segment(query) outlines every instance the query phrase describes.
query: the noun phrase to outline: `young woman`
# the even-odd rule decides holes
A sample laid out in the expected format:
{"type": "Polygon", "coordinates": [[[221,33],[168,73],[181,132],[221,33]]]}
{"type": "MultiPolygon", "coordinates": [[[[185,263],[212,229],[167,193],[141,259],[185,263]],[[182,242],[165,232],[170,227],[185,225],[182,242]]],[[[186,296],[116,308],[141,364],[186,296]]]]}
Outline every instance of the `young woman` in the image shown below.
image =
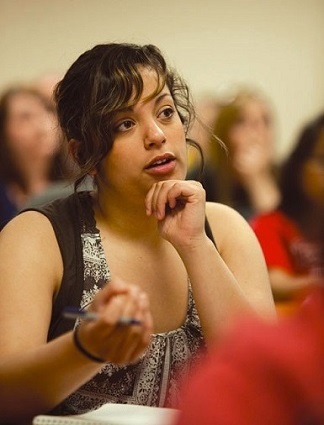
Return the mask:
{"type": "Polygon", "coordinates": [[[10,419],[27,418],[39,412],[71,413],[84,412],[108,402],[166,406],[176,403],[180,381],[190,373],[204,349],[224,332],[236,316],[253,312],[266,317],[274,317],[274,307],[265,264],[259,244],[249,225],[238,213],[226,206],[205,202],[205,192],[198,182],[185,180],[187,168],[187,132],[190,121],[191,106],[187,86],[166,64],[157,47],[114,43],[97,46],[81,55],[70,68],[55,91],[59,120],[80,171],[76,186],[87,176],[92,175],[96,188],[93,192],[79,192],[37,210],[23,212],[3,229],[0,240],[1,272],[0,322],[2,342],[0,376],[1,403],[0,416],[10,419]],[[98,321],[64,321],[62,311],[68,304],[98,313],[98,321]],[[119,316],[133,317],[141,321],[142,325],[118,326],[119,316]]]}
{"type": "Polygon", "coordinates": [[[319,253],[319,246],[322,242],[318,230],[318,224],[322,222],[324,215],[324,113],[308,123],[302,130],[293,149],[281,166],[279,185],[282,199],[277,209],[266,214],[257,215],[251,220],[251,224],[256,233],[264,253],[269,272],[272,289],[279,312],[287,314],[294,310],[299,303],[303,301],[309,290],[314,284],[323,279],[323,260],[319,253]]]}

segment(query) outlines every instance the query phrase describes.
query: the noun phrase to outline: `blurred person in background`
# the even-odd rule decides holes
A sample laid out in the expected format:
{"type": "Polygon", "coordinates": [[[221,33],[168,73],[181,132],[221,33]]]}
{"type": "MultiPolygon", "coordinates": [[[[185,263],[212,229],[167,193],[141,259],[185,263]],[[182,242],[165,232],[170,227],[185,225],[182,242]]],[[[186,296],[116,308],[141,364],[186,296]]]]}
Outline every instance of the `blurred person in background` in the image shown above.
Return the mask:
{"type": "Polygon", "coordinates": [[[56,115],[50,104],[35,89],[25,86],[9,87],[2,94],[0,100],[0,192],[1,196],[0,213],[0,228],[22,208],[24,207],[30,198],[48,189],[53,182],[67,178],[68,162],[61,144],[61,132],[58,127],[56,115]]]}
{"type": "MultiPolygon", "coordinates": [[[[206,162],[202,176],[202,182],[206,190],[207,200],[224,203],[231,206],[241,213],[246,219],[255,213],[268,211],[277,206],[280,196],[276,180],[274,146],[274,133],[273,112],[266,97],[257,90],[246,87],[239,87],[226,101],[220,100],[212,134],[208,146],[206,162]],[[215,139],[220,139],[221,143],[215,139]]],[[[188,178],[200,179],[198,169],[188,172],[188,178]]]]}
{"type": "MultiPolygon", "coordinates": [[[[195,115],[187,136],[201,146],[204,157],[208,157],[209,144],[217,116],[219,108],[217,95],[210,93],[202,93],[195,99],[195,115]]],[[[188,175],[193,174],[194,178],[201,167],[201,157],[197,149],[188,146],[188,175]]]]}
{"type": "Polygon", "coordinates": [[[55,71],[49,71],[39,76],[32,84],[35,88],[52,106],[54,108],[56,107],[54,99],[54,90],[56,86],[63,77],[64,76],[60,73],[55,71]]]}
{"type": "Polygon", "coordinates": [[[318,221],[323,220],[324,214],[324,114],[321,114],[302,128],[292,151],[282,164],[280,173],[279,186],[281,193],[281,201],[277,209],[271,212],[253,217],[250,222],[258,238],[264,253],[268,268],[274,297],[279,312],[286,314],[290,313],[307,295],[309,289],[314,283],[323,278],[323,261],[319,254],[320,241],[318,231],[318,221]]]}

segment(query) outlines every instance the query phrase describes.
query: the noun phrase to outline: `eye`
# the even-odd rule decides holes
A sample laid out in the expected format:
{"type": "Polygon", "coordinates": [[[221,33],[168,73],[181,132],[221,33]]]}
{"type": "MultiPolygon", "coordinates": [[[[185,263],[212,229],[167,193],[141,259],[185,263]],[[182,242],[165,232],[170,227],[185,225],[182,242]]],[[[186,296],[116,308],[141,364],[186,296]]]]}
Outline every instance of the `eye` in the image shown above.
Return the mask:
{"type": "Polygon", "coordinates": [[[128,130],[133,127],[134,123],[130,120],[125,120],[114,127],[116,128],[114,128],[116,132],[124,132],[128,130]]]}
{"type": "Polygon", "coordinates": [[[171,119],[175,112],[175,109],[169,106],[162,109],[163,110],[159,113],[158,117],[164,119],[171,119]]]}

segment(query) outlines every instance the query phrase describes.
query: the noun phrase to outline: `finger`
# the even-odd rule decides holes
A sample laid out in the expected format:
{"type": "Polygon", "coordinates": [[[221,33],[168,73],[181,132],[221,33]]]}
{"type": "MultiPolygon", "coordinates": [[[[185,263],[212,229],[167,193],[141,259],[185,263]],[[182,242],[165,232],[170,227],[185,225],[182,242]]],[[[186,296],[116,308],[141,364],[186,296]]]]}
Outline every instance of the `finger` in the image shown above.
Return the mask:
{"type": "Polygon", "coordinates": [[[125,307],[128,303],[128,293],[116,295],[109,300],[109,302],[102,306],[99,312],[99,322],[103,327],[107,325],[112,326],[116,326],[119,319],[123,314],[125,307]]]}
{"type": "Polygon", "coordinates": [[[163,182],[159,193],[157,198],[155,207],[156,211],[156,215],[159,220],[163,220],[168,212],[169,211],[174,209],[181,204],[184,205],[182,201],[186,198],[183,195],[183,190],[186,191],[186,187],[190,186],[187,181],[184,185],[183,183],[178,181],[170,181],[166,182],[163,182]]]}
{"type": "Polygon", "coordinates": [[[152,213],[152,198],[154,189],[154,185],[153,185],[148,192],[145,198],[145,207],[146,213],[149,217],[152,213]]]}
{"type": "Polygon", "coordinates": [[[102,308],[106,306],[106,305],[114,296],[126,294],[129,290],[129,285],[124,282],[120,280],[118,281],[111,281],[107,282],[103,289],[100,291],[98,293],[91,304],[90,309],[98,311],[102,308]]]}
{"type": "Polygon", "coordinates": [[[143,305],[142,318],[143,328],[144,330],[142,338],[142,344],[145,346],[149,344],[150,343],[153,332],[153,319],[151,313],[149,302],[147,298],[148,297],[144,298],[143,297],[143,302],[142,307],[143,305]]]}
{"type": "Polygon", "coordinates": [[[134,353],[142,353],[147,346],[144,342],[143,336],[144,334],[143,330],[142,325],[133,325],[123,329],[117,327],[114,331],[114,338],[115,342],[114,345],[110,351],[110,361],[117,363],[128,363],[134,360],[138,355],[134,356],[134,353]]]}
{"type": "Polygon", "coordinates": [[[146,335],[146,329],[143,323],[144,319],[145,318],[141,317],[141,325],[117,326],[113,329],[108,341],[108,339],[106,340],[107,350],[109,350],[109,361],[120,364],[121,363],[127,363],[135,359],[134,353],[140,354],[147,346],[149,341],[146,335]]]}
{"type": "Polygon", "coordinates": [[[150,334],[149,338],[144,338],[142,333],[139,338],[133,340],[133,343],[128,346],[128,350],[124,361],[127,363],[134,363],[138,361],[143,355],[148,348],[151,340],[151,336],[150,334]]]}
{"type": "Polygon", "coordinates": [[[182,207],[187,201],[189,197],[195,193],[195,186],[187,182],[183,184],[179,182],[175,182],[174,184],[169,186],[167,191],[165,193],[165,198],[164,202],[172,209],[174,209],[177,207],[182,207]]]}
{"type": "Polygon", "coordinates": [[[154,195],[156,191],[159,191],[158,184],[156,183],[152,185],[152,186],[148,192],[145,199],[145,206],[147,215],[151,215],[154,214],[154,201],[155,195],[154,195]]]}
{"type": "Polygon", "coordinates": [[[115,362],[123,362],[128,363],[137,361],[149,344],[151,340],[151,336],[153,331],[153,323],[149,308],[149,303],[145,294],[142,294],[139,300],[138,306],[138,310],[135,317],[142,323],[140,326],[131,326],[127,328],[127,332],[118,332],[118,328],[115,329],[116,338],[119,340],[119,345],[115,344],[115,349],[112,357],[115,362]]]}
{"type": "Polygon", "coordinates": [[[152,202],[152,210],[154,215],[158,218],[164,215],[165,205],[164,203],[162,210],[160,209],[159,208],[159,202],[163,193],[165,185],[164,186],[163,182],[158,182],[160,183],[155,184],[155,186],[151,202],[152,202]]]}
{"type": "Polygon", "coordinates": [[[176,204],[176,200],[171,197],[168,201],[168,193],[170,189],[178,182],[174,181],[163,181],[155,184],[151,189],[147,197],[147,202],[150,202],[150,212],[155,215],[157,219],[162,220],[165,216],[168,208],[174,208],[176,204]]]}
{"type": "Polygon", "coordinates": [[[138,360],[139,358],[143,353],[143,351],[147,349],[151,341],[152,336],[153,332],[153,320],[151,314],[150,315],[149,305],[147,305],[147,307],[143,312],[142,322],[144,331],[141,338],[138,343],[135,347],[131,355],[130,361],[133,362],[138,360]]]}

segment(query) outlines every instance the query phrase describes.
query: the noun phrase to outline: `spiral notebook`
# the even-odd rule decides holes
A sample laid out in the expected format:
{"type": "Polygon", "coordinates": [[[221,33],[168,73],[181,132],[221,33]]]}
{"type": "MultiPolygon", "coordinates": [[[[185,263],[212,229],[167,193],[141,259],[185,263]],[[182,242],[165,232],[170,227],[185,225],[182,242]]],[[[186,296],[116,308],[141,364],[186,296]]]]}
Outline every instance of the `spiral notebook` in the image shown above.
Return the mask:
{"type": "Polygon", "coordinates": [[[77,425],[174,425],[178,412],[176,409],[134,405],[129,405],[108,403],[93,411],[78,415],[61,416],[39,415],[34,418],[32,424],[35,425],[62,425],[66,424],[77,425]]]}

